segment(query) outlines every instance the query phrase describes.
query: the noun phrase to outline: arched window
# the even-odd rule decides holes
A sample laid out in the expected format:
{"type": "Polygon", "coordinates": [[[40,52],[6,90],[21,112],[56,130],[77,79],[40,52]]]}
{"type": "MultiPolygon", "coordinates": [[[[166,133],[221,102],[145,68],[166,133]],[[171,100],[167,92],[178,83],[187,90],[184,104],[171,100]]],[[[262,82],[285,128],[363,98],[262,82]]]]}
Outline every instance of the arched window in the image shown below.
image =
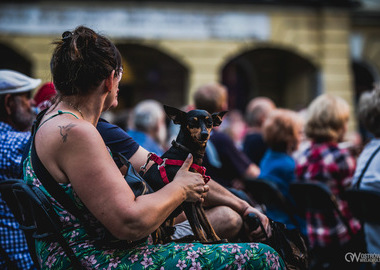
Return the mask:
{"type": "Polygon", "coordinates": [[[227,86],[229,93],[229,105],[230,109],[238,109],[243,111],[250,99],[259,96],[265,96],[270,98],[275,102],[277,106],[297,110],[306,107],[309,103],[317,94],[319,85],[317,68],[308,60],[292,52],[280,49],[268,48],[260,48],[249,51],[237,56],[226,64],[222,71],[222,83],[227,86]]]}
{"type": "Polygon", "coordinates": [[[125,73],[120,85],[119,99],[125,107],[130,108],[140,101],[146,99],[154,99],[164,104],[176,107],[182,107],[186,102],[188,83],[188,69],[175,59],[156,49],[136,44],[119,44],[118,47],[122,55],[125,68],[125,73]]]}
{"type": "Polygon", "coordinates": [[[32,76],[31,71],[32,73],[32,65],[30,61],[24,57],[19,54],[14,50],[5,45],[1,44],[0,45],[0,69],[9,69],[18,71],[29,76],[32,76]]]}

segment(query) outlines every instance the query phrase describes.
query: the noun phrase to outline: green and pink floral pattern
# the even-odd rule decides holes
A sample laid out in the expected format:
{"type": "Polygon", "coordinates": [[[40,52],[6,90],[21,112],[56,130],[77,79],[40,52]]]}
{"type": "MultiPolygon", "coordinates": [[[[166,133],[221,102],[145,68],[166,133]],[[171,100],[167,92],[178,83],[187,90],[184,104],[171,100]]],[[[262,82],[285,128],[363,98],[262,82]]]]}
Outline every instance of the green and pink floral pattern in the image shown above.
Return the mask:
{"type": "MultiPolygon", "coordinates": [[[[284,263],[275,250],[268,246],[260,243],[226,243],[205,245],[197,242],[189,243],[177,243],[173,242],[162,245],[153,245],[150,238],[145,242],[133,248],[127,249],[107,249],[101,248],[87,234],[81,222],[65,210],[43,187],[35,175],[28,157],[24,164],[25,181],[38,187],[50,198],[55,210],[60,217],[63,224],[62,232],[76,255],[87,269],[109,270],[114,269],[155,269],[166,270],[177,269],[181,270],[188,269],[192,270],[203,269],[285,269],[284,263]]],[[[36,250],[41,263],[42,269],[70,269],[70,263],[59,244],[53,241],[40,240],[36,242],[36,250]]],[[[92,226],[96,226],[100,230],[104,230],[103,226],[94,218],[79,199],[70,184],[62,185],[67,194],[74,200],[78,207],[87,211],[92,226]]]]}

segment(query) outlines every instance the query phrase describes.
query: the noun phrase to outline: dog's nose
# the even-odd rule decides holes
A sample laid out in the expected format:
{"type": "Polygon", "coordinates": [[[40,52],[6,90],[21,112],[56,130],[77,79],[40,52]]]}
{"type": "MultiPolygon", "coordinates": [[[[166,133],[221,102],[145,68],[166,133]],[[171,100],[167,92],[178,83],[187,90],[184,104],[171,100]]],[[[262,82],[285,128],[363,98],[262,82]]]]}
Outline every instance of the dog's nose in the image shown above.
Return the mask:
{"type": "Polygon", "coordinates": [[[207,140],[208,139],[208,135],[210,135],[206,132],[201,132],[201,140],[207,140]]]}

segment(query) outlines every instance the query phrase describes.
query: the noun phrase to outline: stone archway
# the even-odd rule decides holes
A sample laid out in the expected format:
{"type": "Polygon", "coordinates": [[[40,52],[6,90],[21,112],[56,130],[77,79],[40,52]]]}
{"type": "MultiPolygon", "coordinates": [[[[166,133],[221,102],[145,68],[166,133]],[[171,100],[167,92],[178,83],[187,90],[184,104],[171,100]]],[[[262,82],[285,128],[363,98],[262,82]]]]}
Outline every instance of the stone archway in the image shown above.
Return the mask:
{"type": "Polygon", "coordinates": [[[230,109],[238,109],[243,112],[250,99],[259,96],[265,96],[270,98],[275,102],[278,107],[283,107],[298,110],[306,107],[313,98],[317,95],[319,87],[318,74],[318,70],[316,66],[308,60],[301,56],[288,50],[273,48],[258,48],[245,52],[229,61],[222,69],[222,83],[227,86],[229,93],[229,101],[230,109]]]}
{"type": "MultiPolygon", "coordinates": [[[[353,61],[351,65],[354,81],[354,94],[355,92],[354,98],[355,110],[357,113],[358,104],[361,94],[367,91],[371,91],[375,87],[376,75],[370,65],[365,62],[361,61],[353,61]]],[[[359,118],[357,118],[358,126],[358,130],[364,143],[369,141],[373,136],[364,128],[359,118]]]]}
{"type": "Polygon", "coordinates": [[[356,102],[360,96],[363,92],[372,90],[374,87],[375,79],[375,75],[372,70],[373,70],[367,63],[360,61],[353,61],[351,66],[352,68],[354,80],[354,86],[355,96],[356,102]]]}
{"type": "Polygon", "coordinates": [[[1,44],[0,45],[0,69],[9,69],[13,70],[18,71],[29,76],[32,76],[31,71],[32,73],[32,63],[27,59],[8,46],[1,44]]]}
{"type": "Polygon", "coordinates": [[[186,102],[189,72],[187,68],[174,58],[155,48],[137,44],[118,44],[117,46],[121,53],[123,58],[124,74],[120,86],[119,100],[122,103],[120,107],[131,108],[140,101],[146,99],[154,99],[164,104],[177,107],[183,106],[186,102]]]}

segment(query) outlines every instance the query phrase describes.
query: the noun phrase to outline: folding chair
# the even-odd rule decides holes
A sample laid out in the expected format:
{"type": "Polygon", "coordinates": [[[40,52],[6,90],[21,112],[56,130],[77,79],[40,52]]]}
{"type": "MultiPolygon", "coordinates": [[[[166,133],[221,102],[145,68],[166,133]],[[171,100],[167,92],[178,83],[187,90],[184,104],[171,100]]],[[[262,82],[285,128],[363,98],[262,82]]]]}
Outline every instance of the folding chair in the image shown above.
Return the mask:
{"type": "Polygon", "coordinates": [[[269,209],[278,209],[282,211],[288,215],[292,223],[298,227],[300,225],[295,216],[297,214],[297,210],[294,204],[287,199],[279,189],[276,184],[268,180],[262,179],[246,179],[244,183],[247,191],[251,194],[254,200],[255,201],[262,206],[264,210],[269,209]]]}
{"type": "MultiPolygon", "coordinates": [[[[337,213],[340,218],[347,229],[353,240],[354,235],[347,219],[344,217],[339,209],[336,198],[328,186],[320,182],[305,182],[303,183],[292,183],[290,186],[290,193],[296,204],[306,213],[306,211],[315,211],[327,213],[337,213]]],[[[337,260],[337,257],[343,257],[343,255],[335,255],[339,252],[343,252],[344,249],[337,242],[330,247],[316,247],[311,249],[312,258],[311,269],[333,269],[338,265],[343,266],[342,262],[337,260]]]]}
{"type": "Polygon", "coordinates": [[[353,215],[361,221],[361,223],[372,223],[380,225],[380,213],[373,210],[376,206],[380,205],[380,192],[371,190],[359,189],[349,189],[344,194],[344,199],[348,202],[349,208],[353,215]]]}
{"type": "MultiPolygon", "coordinates": [[[[0,183],[0,191],[2,199],[6,202],[7,205],[15,217],[18,222],[21,218],[21,214],[18,206],[17,199],[14,195],[12,190],[12,186],[17,183],[22,183],[24,180],[14,179],[10,179],[6,180],[2,180],[0,183]]],[[[39,269],[39,263],[35,251],[35,245],[34,240],[32,237],[32,231],[28,230],[23,230],[27,243],[30,254],[35,266],[39,269]]],[[[15,263],[10,261],[5,251],[6,250],[1,250],[1,254],[4,258],[11,269],[18,269],[15,263]]]]}
{"type": "MultiPolygon", "coordinates": [[[[25,232],[27,237],[31,238],[30,242],[34,241],[34,239],[51,239],[58,242],[71,262],[72,267],[75,269],[84,269],[79,260],[76,256],[66,240],[61,233],[62,224],[56,212],[55,212],[51,203],[44,193],[38,188],[27,184],[21,180],[11,180],[15,183],[8,182],[8,186],[3,185],[3,183],[0,183],[0,189],[9,191],[9,187],[13,194],[13,198],[15,203],[12,210],[15,214],[16,219],[20,224],[20,228],[25,232]]],[[[33,254],[36,258],[35,248],[33,254]]]]}
{"type": "Polygon", "coordinates": [[[290,193],[296,204],[298,206],[305,212],[308,210],[331,211],[336,212],[346,227],[350,235],[353,236],[353,233],[348,221],[342,214],[338,206],[336,198],[332,193],[330,189],[326,184],[319,182],[305,182],[301,183],[292,183],[290,186],[290,193]]]}

